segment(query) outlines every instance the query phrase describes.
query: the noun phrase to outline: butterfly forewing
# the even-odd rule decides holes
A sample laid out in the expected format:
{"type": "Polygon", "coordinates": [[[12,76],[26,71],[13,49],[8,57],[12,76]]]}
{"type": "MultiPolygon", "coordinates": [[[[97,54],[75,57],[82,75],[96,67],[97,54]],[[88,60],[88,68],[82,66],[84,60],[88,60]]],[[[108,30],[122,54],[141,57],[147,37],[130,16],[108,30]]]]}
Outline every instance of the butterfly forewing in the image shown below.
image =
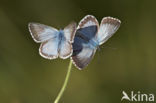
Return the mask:
{"type": "Polygon", "coordinates": [[[88,15],[84,17],[80,22],[77,28],[76,36],[80,36],[85,39],[88,40],[93,39],[91,38],[95,37],[96,33],[97,35],[97,31],[99,27],[99,25],[97,20],[94,16],[90,15],[88,15]]]}
{"type": "Polygon", "coordinates": [[[33,23],[29,23],[29,25],[28,25],[30,33],[31,33],[32,37],[33,38],[35,42],[39,43],[43,42],[52,38],[55,38],[57,34],[58,30],[49,26],[43,25],[45,24],[33,23]]]}
{"type": "Polygon", "coordinates": [[[107,41],[118,29],[120,26],[120,22],[121,24],[120,20],[110,17],[104,17],[101,22],[98,33],[96,36],[97,36],[97,41],[98,39],[99,45],[100,45],[107,41]]]}
{"type": "Polygon", "coordinates": [[[76,24],[77,23],[73,22],[71,23],[67,26],[64,28],[64,35],[66,40],[72,43],[73,43],[74,38],[76,30],[76,24]]]}

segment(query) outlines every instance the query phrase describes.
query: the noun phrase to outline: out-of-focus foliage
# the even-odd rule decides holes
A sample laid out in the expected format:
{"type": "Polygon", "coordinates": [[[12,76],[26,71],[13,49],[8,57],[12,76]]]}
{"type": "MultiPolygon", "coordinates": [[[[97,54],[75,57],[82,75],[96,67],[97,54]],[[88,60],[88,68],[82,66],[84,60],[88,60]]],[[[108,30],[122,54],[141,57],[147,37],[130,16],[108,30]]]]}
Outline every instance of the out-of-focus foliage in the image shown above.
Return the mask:
{"type": "Polygon", "coordinates": [[[121,101],[122,91],[124,90],[128,92],[132,91],[140,91],[144,93],[156,93],[156,20],[156,9],[156,0],[0,0],[0,103],[52,103],[57,95],[64,80],[68,65],[69,59],[65,60],[58,59],[54,60],[47,60],[41,57],[38,53],[39,44],[36,44],[30,36],[27,26],[28,22],[37,22],[52,26],[61,29],[72,21],[76,21],[78,23],[85,15],[90,14],[95,15],[100,22],[103,17],[108,16],[119,18],[122,22],[121,26],[118,31],[108,42],[101,46],[100,51],[97,51],[96,55],[87,68],[81,71],[73,67],[71,78],[66,91],[61,99],[60,103],[118,103],[121,101]]]}

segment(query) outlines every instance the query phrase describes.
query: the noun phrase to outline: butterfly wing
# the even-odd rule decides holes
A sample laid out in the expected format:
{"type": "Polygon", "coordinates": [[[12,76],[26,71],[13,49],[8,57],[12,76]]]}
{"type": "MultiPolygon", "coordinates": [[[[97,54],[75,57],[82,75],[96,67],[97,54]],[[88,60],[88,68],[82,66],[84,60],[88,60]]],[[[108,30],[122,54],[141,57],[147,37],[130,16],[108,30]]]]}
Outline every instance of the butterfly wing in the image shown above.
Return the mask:
{"type": "Polygon", "coordinates": [[[99,29],[99,24],[97,20],[94,16],[90,15],[88,15],[84,17],[80,22],[77,28],[76,35],[82,36],[80,37],[87,39],[85,40],[89,40],[93,38],[94,38],[97,33],[98,27],[99,29]]]}
{"type": "Polygon", "coordinates": [[[40,43],[48,40],[52,38],[55,38],[57,35],[58,30],[52,27],[44,25],[45,24],[33,23],[29,23],[28,26],[30,32],[32,37],[33,38],[35,42],[40,43]]]}
{"type": "Polygon", "coordinates": [[[58,56],[58,49],[59,39],[57,38],[53,38],[49,40],[44,42],[40,45],[39,52],[41,56],[47,59],[56,59],[58,56]]]}
{"type": "Polygon", "coordinates": [[[104,43],[117,31],[120,26],[121,23],[120,20],[110,17],[104,17],[101,22],[98,33],[97,33],[96,37],[100,45],[104,43]]]}
{"type": "Polygon", "coordinates": [[[88,65],[92,59],[96,51],[96,49],[90,48],[90,44],[84,40],[80,37],[76,37],[74,41],[73,48],[73,53],[72,58],[73,62],[77,68],[81,70],[82,69],[88,65]]]}
{"type": "Polygon", "coordinates": [[[76,23],[74,22],[70,24],[64,28],[64,32],[62,33],[64,33],[64,37],[63,37],[59,46],[59,57],[63,59],[65,59],[71,56],[73,52],[72,45],[73,40],[75,36],[76,27],[76,23]]]}
{"type": "Polygon", "coordinates": [[[73,22],[71,23],[67,26],[64,28],[64,35],[65,39],[71,43],[73,43],[74,38],[75,36],[76,28],[76,24],[77,23],[73,22]]]}
{"type": "Polygon", "coordinates": [[[56,29],[49,26],[43,25],[45,24],[33,23],[29,23],[28,28],[29,26],[29,30],[35,42],[40,43],[41,43],[39,50],[40,55],[45,58],[48,59],[54,59],[58,57],[58,45],[59,41],[58,36],[58,30],[56,30],[56,29]]]}
{"type": "Polygon", "coordinates": [[[99,25],[95,17],[90,15],[88,15],[84,17],[80,22],[77,29],[74,40],[73,47],[73,53],[72,58],[73,62],[77,68],[82,69],[88,65],[92,59],[95,53],[96,49],[97,48],[91,48],[89,42],[89,40],[93,39],[95,36],[97,32],[99,25]]]}
{"type": "Polygon", "coordinates": [[[59,46],[59,57],[63,59],[66,59],[71,56],[73,52],[72,48],[72,44],[69,42],[65,40],[62,40],[60,45],[59,46]]]}

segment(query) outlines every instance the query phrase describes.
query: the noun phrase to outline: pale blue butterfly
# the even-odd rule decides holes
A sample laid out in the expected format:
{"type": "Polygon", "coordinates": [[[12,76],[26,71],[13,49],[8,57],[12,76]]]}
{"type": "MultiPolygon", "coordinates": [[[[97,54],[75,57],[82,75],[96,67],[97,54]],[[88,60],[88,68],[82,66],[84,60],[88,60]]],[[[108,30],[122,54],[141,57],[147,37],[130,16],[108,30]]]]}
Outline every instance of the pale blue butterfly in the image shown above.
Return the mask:
{"type": "Polygon", "coordinates": [[[115,18],[109,17],[104,17],[101,22],[100,27],[97,20],[94,16],[90,15],[87,15],[81,20],[77,28],[77,30],[75,36],[73,46],[73,54],[71,59],[72,59],[75,66],[81,70],[82,69],[88,65],[92,59],[96,51],[96,50],[99,46],[100,45],[104,43],[117,31],[120,26],[121,21],[115,18]]]}
{"type": "Polygon", "coordinates": [[[31,35],[35,42],[40,43],[41,43],[39,50],[39,52],[41,56],[47,59],[55,59],[59,57],[63,59],[65,59],[71,56],[73,52],[72,45],[74,39],[76,28],[76,23],[74,22],[67,26],[62,30],[58,30],[52,27],[37,23],[29,23],[28,28],[29,26],[29,30],[31,34],[31,35]]]}

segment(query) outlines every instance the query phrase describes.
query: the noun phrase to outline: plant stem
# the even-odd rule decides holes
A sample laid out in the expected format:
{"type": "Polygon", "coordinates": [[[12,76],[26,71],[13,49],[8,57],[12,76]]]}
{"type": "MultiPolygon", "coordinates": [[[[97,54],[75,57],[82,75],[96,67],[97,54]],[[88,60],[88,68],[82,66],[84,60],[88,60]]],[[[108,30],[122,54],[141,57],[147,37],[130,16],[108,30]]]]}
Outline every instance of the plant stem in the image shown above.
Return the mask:
{"type": "Polygon", "coordinates": [[[54,103],[58,103],[64,92],[66,88],[67,84],[69,80],[70,75],[72,67],[72,60],[70,60],[67,73],[65,79],[65,80],[61,89],[59,93],[54,102],[54,103]]]}

